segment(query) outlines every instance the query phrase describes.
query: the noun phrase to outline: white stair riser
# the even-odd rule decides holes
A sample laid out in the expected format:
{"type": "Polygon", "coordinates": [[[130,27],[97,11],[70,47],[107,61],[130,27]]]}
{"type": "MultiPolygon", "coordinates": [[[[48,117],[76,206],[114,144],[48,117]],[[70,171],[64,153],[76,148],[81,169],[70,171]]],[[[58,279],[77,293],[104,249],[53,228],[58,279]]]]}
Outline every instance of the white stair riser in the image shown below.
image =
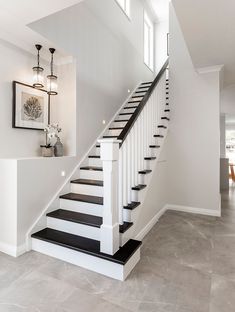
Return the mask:
{"type": "Polygon", "coordinates": [[[126,103],[128,104],[124,107],[135,107],[135,110],[139,104],[139,102],[136,103],[126,103]]]}
{"type": "Polygon", "coordinates": [[[133,238],[133,236],[134,226],[132,226],[124,233],[120,234],[120,246],[124,246],[129,240],[133,238]]]}
{"type": "Polygon", "coordinates": [[[144,174],[139,174],[138,177],[138,183],[141,184],[145,184],[145,179],[146,175],[144,174]]]}
{"type": "Polygon", "coordinates": [[[132,210],[127,209],[123,209],[123,220],[126,222],[132,222],[136,221],[138,214],[138,210],[141,209],[139,205],[138,207],[132,210]]]}
{"type": "MultiPolygon", "coordinates": [[[[163,135],[165,135],[166,129],[162,128],[158,128],[158,134],[163,135]]],[[[162,123],[161,122],[161,124],[162,124],[162,123]]]]}
{"type": "Polygon", "coordinates": [[[34,250],[69,263],[79,266],[104,275],[118,280],[124,281],[129,274],[138,262],[140,258],[140,248],[135,252],[129,260],[124,266],[122,265],[83,253],[60,246],[36,239],[32,238],[32,250],[34,250]]]}
{"type": "Polygon", "coordinates": [[[49,217],[47,217],[47,227],[56,230],[76,235],[96,240],[100,240],[100,228],[98,228],[86,225],[76,223],[58,219],[49,217]]]}
{"type": "Polygon", "coordinates": [[[89,166],[102,167],[102,162],[100,158],[88,158],[88,164],[89,166]]]}
{"type": "Polygon", "coordinates": [[[103,187],[90,185],[82,184],[77,184],[71,183],[71,192],[73,193],[89,195],[94,196],[98,196],[103,197],[103,187]]]}
{"type": "Polygon", "coordinates": [[[138,191],[132,190],[131,193],[131,200],[136,202],[140,201],[138,200],[139,198],[139,192],[140,192],[142,191],[138,191]]]}
{"type": "Polygon", "coordinates": [[[103,213],[103,205],[100,205],[83,202],[68,200],[64,199],[60,199],[60,208],[62,209],[71,211],[78,212],[91,215],[98,216],[102,217],[103,213]]]}
{"type": "Polygon", "coordinates": [[[116,119],[117,120],[123,120],[128,121],[130,119],[131,115],[118,115],[116,119]]]}
{"type": "MultiPolygon", "coordinates": [[[[117,129],[115,130],[109,130],[107,135],[112,136],[119,136],[122,131],[122,129],[117,129]]],[[[118,126],[119,128],[119,125],[118,126]]]]}
{"type": "MultiPolygon", "coordinates": [[[[143,92],[139,93],[135,93],[134,96],[140,96],[141,97],[145,95],[146,93],[147,92],[143,92]]],[[[138,92],[140,91],[142,90],[138,90],[138,92]]]]}
{"type": "Polygon", "coordinates": [[[153,160],[145,160],[145,166],[146,170],[151,170],[151,162],[155,161],[153,160]]]}
{"type": "MultiPolygon", "coordinates": [[[[123,108],[122,113],[132,113],[133,114],[134,113],[136,109],[134,108],[127,108],[129,109],[124,109],[123,108]]],[[[128,107],[128,106],[127,105],[127,107],[128,107]]]]}
{"type": "MultiPolygon", "coordinates": [[[[52,217],[47,217],[47,227],[56,230],[87,238],[96,240],[100,240],[100,228],[90,226],[63,220],[54,218],[52,217]]],[[[120,233],[120,246],[123,246],[131,237],[132,231],[132,227],[131,227],[124,233],[120,233]]]]}
{"type": "Polygon", "coordinates": [[[143,97],[144,96],[139,96],[135,98],[130,99],[132,100],[130,101],[142,101],[143,97]]]}
{"type": "Polygon", "coordinates": [[[162,144],[163,138],[155,138],[154,137],[155,141],[154,145],[158,145],[162,146],[162,144]]]}
{"type": "Polygon", "coordinates": [[[158,148],[150,148],[150,156],[153,157],[157,157],[158,153],[158,148]]]}
{"type": "MultiPolygon", "coordinates": [[[[124,128],[127,123],[127,121],[125,122],[113,122],[111,127],[120,127],[124,128]]],[[[119,118],[118,120],[120,120],[119,118]]]]}
{"type": "Polygon", "coordinates": [[[100,148],[96,147],[92,149],[92,153],[91,154],[93,155],[100,156],[100,148]]]}
{"type": "Polygon", "coordinates": [[[80,178],[83,179],[99,180],[103,180],[103,173],[102,171],[86,170],[80,170],[80,178]]]}
{"type": "Polygon", "coordinates": [[[144,89],[141,88],[140,90],[140,88],[136,91],[140,91],[147,92],[149,89],[149,87],[145,87],[147,88],[142,88],[144,89]]]}

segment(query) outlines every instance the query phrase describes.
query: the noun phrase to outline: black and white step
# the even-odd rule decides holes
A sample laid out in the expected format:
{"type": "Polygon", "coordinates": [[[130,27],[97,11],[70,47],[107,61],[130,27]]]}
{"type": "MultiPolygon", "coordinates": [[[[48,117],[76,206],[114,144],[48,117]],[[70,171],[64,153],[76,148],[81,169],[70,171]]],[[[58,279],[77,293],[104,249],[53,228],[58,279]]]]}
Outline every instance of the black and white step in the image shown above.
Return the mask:
{"type": "Polygon", "coordinates": [[[100,242],[98,241],[59,231],[47,228],[32,235],[32,249],[47,255],[73,264],[119,280],[124,280],[135,266],[140,258],[140,250],[141,242],[134,240],[130,240],[113,256],[101,253],[100,250],[100,242]]]}

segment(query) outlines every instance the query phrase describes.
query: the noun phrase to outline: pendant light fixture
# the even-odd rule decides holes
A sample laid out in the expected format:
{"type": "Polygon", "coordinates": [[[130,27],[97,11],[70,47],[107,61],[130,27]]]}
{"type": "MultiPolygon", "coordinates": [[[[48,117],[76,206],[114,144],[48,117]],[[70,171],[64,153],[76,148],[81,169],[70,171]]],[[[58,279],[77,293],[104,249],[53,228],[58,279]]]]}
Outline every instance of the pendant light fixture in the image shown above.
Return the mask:
{"type": "Polygon", "coordinates": [[[35,46],[37,50],[37,66],[33,67],[33,87],[40,89],[44,87],[44,80],[43,73],[44,69],[40,66],[40,51],[42,47],[40,44],[36,44],[35,46]]]}
{"type": "Polygon", "coordinates": [[[53,60],[54,62],[53,57],[55,50],[54,48],[50,48],[49,50],[51,54],[51,74],[47,76],[47,93],[50,95],[57,95],[57,76],[54,75],[53,70],[53,65],[54,67],[53,60]]]}

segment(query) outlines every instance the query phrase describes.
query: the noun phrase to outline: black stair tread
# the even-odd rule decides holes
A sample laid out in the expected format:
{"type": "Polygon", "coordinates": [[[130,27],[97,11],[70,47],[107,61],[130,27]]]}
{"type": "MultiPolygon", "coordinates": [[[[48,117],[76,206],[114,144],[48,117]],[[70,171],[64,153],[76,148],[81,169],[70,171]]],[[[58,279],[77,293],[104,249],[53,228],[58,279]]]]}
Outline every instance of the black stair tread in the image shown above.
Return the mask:
{"type": "Polygon", "coordinates": [[[96,148],[100,148],[100,144],[98,144],[97,143],[96,148]]]}
{"type": "Polygon", "coordinates": [[[110,127],[109,130],[120,130],[124,129],[124,127],[110,127]]]}
{"type": "Polygon", "coordinates": [[[140,98],[144,97],[144,95],[134,96],[136,95],[132,96],[132,98],[140,98]]]}
{"type": "Polygon", "coordinates": [[[114,122],[128,122],[128,120],[114,120],[114,122]]]}
{"type": "Polygon", "coordinates": [[[129,105],[131,103],[140,103],[142,101],[138,100],[136,101],[128,101],[129,105]]]}
{"type": "MultiPolygon", "coordinates": [[[[80,213],[72,211],[60,209],[54,211],[47,214],[47,217],[55,218],[58,219],[71,222],[85,225],[93,227],[100,228],[103,223],[103,221],[102,217],[95,216],[82,213],[80,213]]],[[[129,222],[124,222],[123,225],[119,225],[119,231],[120,233],[124,233],[134,224],[129,222]]]]}
{"type": "Polygon", "coordinates": [[[138,172],[140,173],[138,174],[146,174],[144,175],[149,174],[153,171],[151,170],[143,170],[138,172]]]}
{"type": "Polygon", "coordinates": [[[169,97],[166,97],[166,100],[169,100],[169,97]]]}
{"type": "Polygon", "coordinates": [[[84,170],[99,171],[103,171],[103,168],[102,167],[90,166],[83,166],[85,167],[80,167],[80,170],[84,170]]]}
{"type": "Polygon", "coordinates": [[[130,106],[128,107],[124,107],[124,109],[135,109],[139,106],[130,106]]]}
{"type": "Polygon", "coordinates": [[[161,135],[157,134],[159,135],[154,135],[154,137],[159,138],[163,138],[165,136],[161,135]]]}
{"type": "Polygon", "coordinates": [[[161,117],[162,120],[166,120],[170,121],[171,120],[167,117],[161,117]]]}
{"type": "Polygon", "coordinates": [[[170,92],[166,92],[167,96],[169,93],[170,92]]]}
{"type": "Polygon", "coordinates": [[[91,158],[100,159],[100,156],[98,155],[89,155],[88,158],[91,158]]]}
{"type": "Polygon", "coordinates": [[[140,93],[147,93],[144,91],[135,91],[135,94],[140,93]]]}
{"type": "Polygon", "coordinates": [[[103,205],[103,197],[94,196],[81,194],[73,193],[70,193],[60,196],[61,199],[63,199],[77,201],[90,203],[92,204],[103,205]]]}
{"type": "Polygon", "coordinates": [[[152,84],[152,82],[144,82],[142,83],[141,84],[141,85],[152,84]]]}
{"type": "Polygon", "coordinates": [[[166,110],[163,111],[165,112],[170,112],[170,109],[166,109],[166,110]]]}
{"type": "Polygon", "coordinates": [[[124,222],[123,225],[119,225],[119,232],[123,234],[124,233],[134,224],[131,222],[124,222]]]}
{"type": "Polygon", "coordinates": [[[144,160],[155,160],[157,158],[155,157],[145,157],[144,160]]]}
{"type": "Polygon", "coordinates": [[[160,148],[160,145],[149,145],[150,148],[160,148]]]}
{"type": "Polygon", "coordinates": [[[170,103],[166,103],[167,107],[169,104],[170,103]]]}
{"type": "Polygon", "coordinates": [[[49,213],[48,212],[47,217],[49,217],[54,218],[71,222],[76,223],[83,224],[89,226],[100,228],[103,222],[102,217],[95,216],[66,210],[60,209],[57,210],[49,213]]]}
{"type": "Polygon", "coordinates": [[[132,187],[132,191],[133,190],[139,191],[145,188],[147,186],[145,185],[140,184],[134,187],[132,187]]]}
{"type": "Polygon", "coordinates": [[[136,240],[129,240],[124,246],[119,249],[115,255],[111,255],[105,254],[100,252],[100,242],[98,241],[75,235],[55,230],[48,228],[46,228],[34,234],[31,237],[61,246],[67,248],[80,252],[81,252],[103,259],[117,263],[123,265],[126,263],[141,245],[141,242],[136,240]]]}
{"type": "Polygon", "coordinates": [[[167,127],[163,125],[159,125],[158,128],[168,129],[167,128],[167,127]]]}
{"type": "Polygon", "coordinates": [[[76,184],[82,184],[87,185],[98,186],[102,187],[103,185],[103,181],[98,180],[82,179],[75,179],[77,180],[73,180],[69,183],[76,184]]]}
{"type": "Polygon", "coordinates": [[[123,207],[124,209],[133,210],[138,207],[141,203],[139,202],[132,202],[126,206],[123,207]]]}
{"type": "Polygon", "coordinates": [[[134,113],[122,113],[118,114],[123,116],[126,115],[132,115],[134,113]]]}
{"type": "Polygon", "coordinates": [[[108,136],[110,135],[106,135],[102,137],[105,138],[118,138],[117,134],[116,136],[114,135],[112,135],[108,136]]]}

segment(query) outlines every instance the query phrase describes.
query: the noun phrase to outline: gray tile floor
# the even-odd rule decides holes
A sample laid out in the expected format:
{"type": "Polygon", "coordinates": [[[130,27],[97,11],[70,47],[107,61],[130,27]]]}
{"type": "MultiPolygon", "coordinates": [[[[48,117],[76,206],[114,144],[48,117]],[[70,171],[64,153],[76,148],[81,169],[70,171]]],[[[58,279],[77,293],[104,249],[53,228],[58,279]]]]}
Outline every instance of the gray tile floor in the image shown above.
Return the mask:
{"type": "Polygon", "coordinates": [[[222,195],[222,218],[201,216],[183,213],[167,212],[144,240],[141,260],[126,282],[122,283],[99,275],[52,258],[33,252],[24,255],[16,259],[0,254],[0,312],[88,312],[92,311],[123,312],[127,311],[166,312],[235,312],[235,191],[222,195]]]}

